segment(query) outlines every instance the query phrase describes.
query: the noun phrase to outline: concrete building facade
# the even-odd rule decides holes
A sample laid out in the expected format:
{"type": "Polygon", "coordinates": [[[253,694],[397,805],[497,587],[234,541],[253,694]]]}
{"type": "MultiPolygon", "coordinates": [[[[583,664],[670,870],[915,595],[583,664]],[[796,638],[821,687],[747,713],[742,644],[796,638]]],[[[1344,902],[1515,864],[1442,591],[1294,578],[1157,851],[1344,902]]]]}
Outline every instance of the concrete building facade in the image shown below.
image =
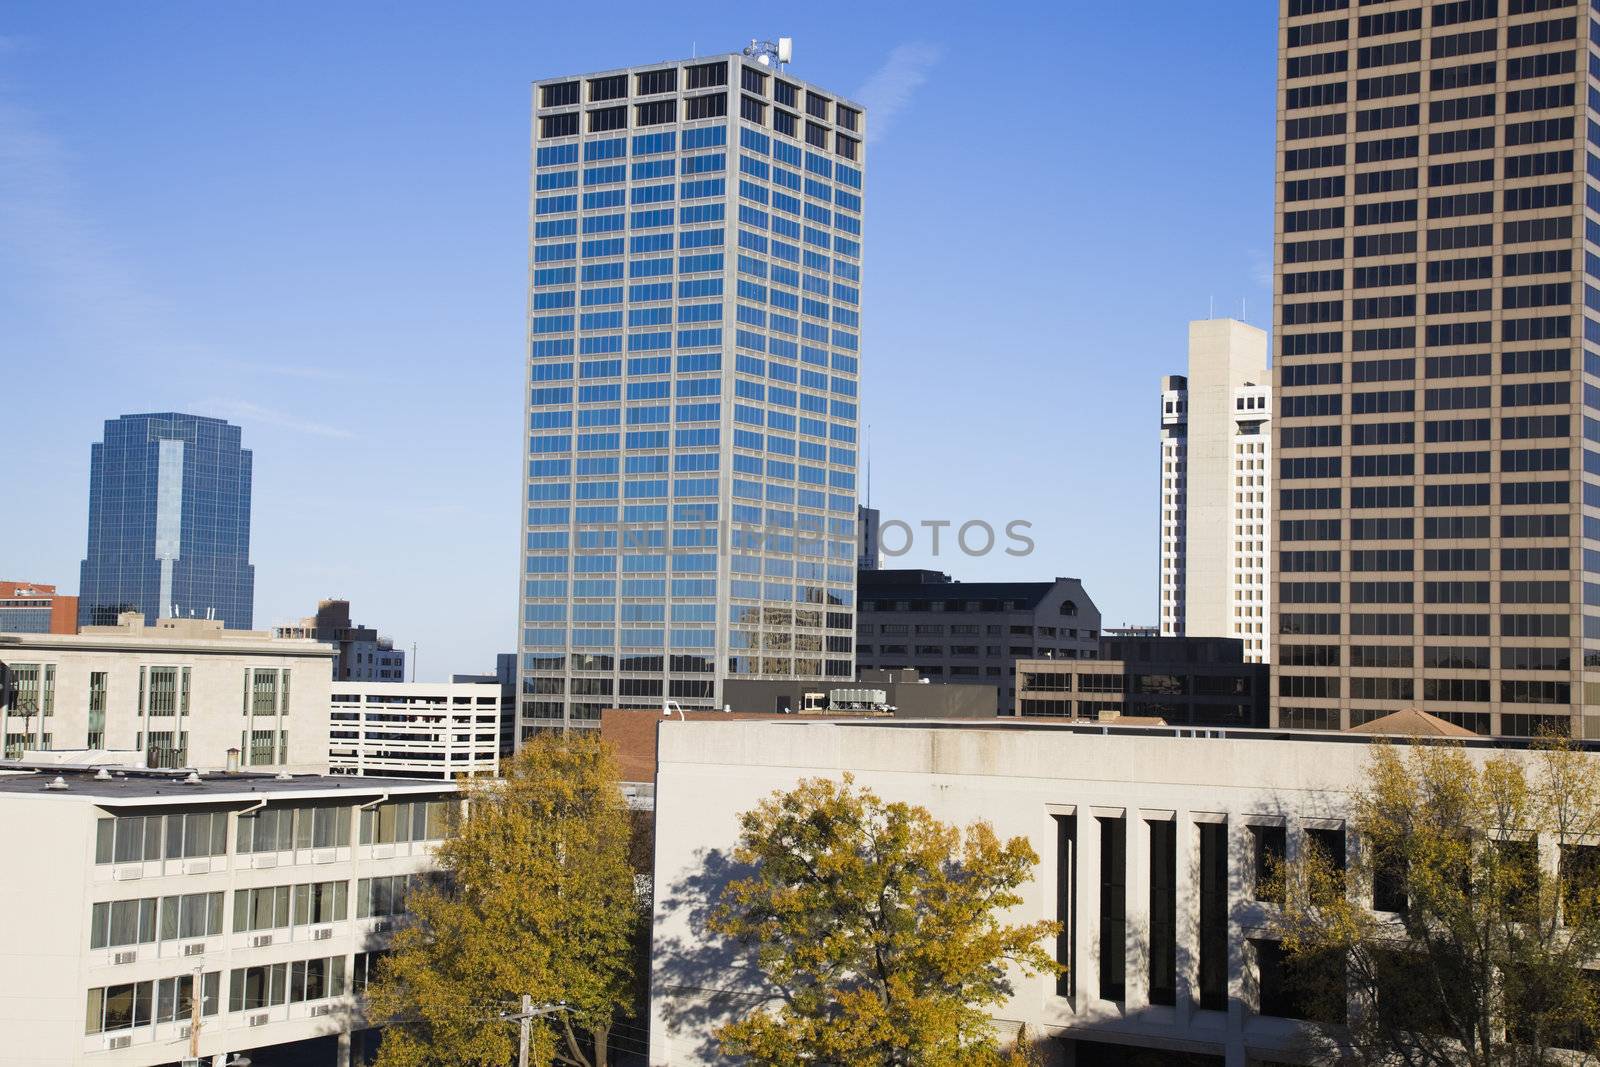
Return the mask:
{"type": "Polygon", "coordinates": [[[1271,386],[1267,364],[1267,337],[1263,331],[1231,318],[1190,322],[1187,374],[1162,379],[1160,622],[1163,636],[1232,637],[1242,641],[1248,661],[1265,662],[1270,646],[1271,483],[1271,386]]]}
{"type": "Polygon", "coordinates": [[[406,652],[395,647],[392,639],[371,628],[353,623],[348,599],[321,600],[315,615],[300,620],[298,624],[275,627],[274,631],[277,637],[315,640],[333,645],[338,652],[332,669],[334,680],[401,682],[406,680],[406,652]]]}
{"type": "Polygon", "coordinates": [[[1275,721],[1283,725],[1338,730],[1411,702],[1478,733],[1529,736],[1552,724],[1582,736],[1600,736],[1600,461],[1588,431],[1600,411],[1600,265],[1589,246],[1600,236],[1600,188],[1584,161],[1596,110],[1591,7],[1537,3],[1430,4],[1392,12],[1363,5],[1281,0],[1279,33],[1274,394],[1278,551],[1273,580],[1275,721]]]}
{"type": "Polygon", "coordinates": [[[995,686],[998,692],[998,714],[1011,715],[1015,707],[1014,666],[1018,660],[1094,658],[1098,653],[1101,619],[1098,609],[1077,578],[1057,578],[1049,582],[997,583],[959,582],[936,570],[886,569],[859,572],[856,661],[858,670],[911,668],[930,681],[995,686]]]}
{"type": "Polygon", "coordinates": [[[534,87],[534,148],[520,647],[523,729],[597,725],[600,711],[621,701],[717,707],[728,677],[848,677],[853,668],[863,191],[867,116],[860,106],[789,74],[772,54],[752,51],[541,80],[534,87]]]}
{"type": "Polygon", "coordinates": [[[70,634],[78,631],[78,597],[58,594],[54,585],[0,580],[0,632],[16,632],[70,634]]]}
{"type": "Polygon", "coordinates": [[[500,746],[503,691],[499,682],[408,683],[335,681],[330,694],[329,773],[452,780],[458,775],[494,775],[497,771],[500,746]]]}
{"type": "Polygon", "coordinates": [[[428,875],[455,791],[449,784],[216,773],[191,782],[181,773],[0,770],[0,841],[8,856],[38,859],[0,882],[0,908],[23,921],[8,922],[0,971],[0,1020],[5,1062],[34,1065],[103,1064],[109,1067],[157,1067],[191,1055],[191,995],[198,977],[202,1003],[197,1051],[202,1062],[220,1067],[231,1055],[284,1046],[303,1050],[281,1062],[347,1067],[364,1041],[359,999],[412,883],[428,875]]]}
{"type": "Polygon", "coordinates": [[[77,749],[136,751],[153,766],[223,769],[229,765],[231,748],[243,767],[269,767],[297,772],[323,772],[327,769],[331,647],[308,639],[282,639],[260,632],[225,629],[220,620],[168,619],[151,626],[130,612],[119,626],[86,626],[74,635],[0,634],[0,727],[7,757],[15,758],[25,751],[77,749]]]}
{"type": "MultiPolygon", "coordinates": [[[[659,728],[656,782],[656,845],[651,1064],[680,1066],[723,1062],[711,1033],[719,1023],[767,1003],[749,955],[703,928],[704,910],[730,875],[729,853],[739,838],[739,814],[803,779],[849,774],[885,799],[922,805],[941,821],[964,826],[985,819],[1002,840],[1022,835],[1041,858],[1013,920],[1057,919],[1064,928],[1052,947],[1068,971],[1062,978],[1014,976],[1014,996],[993,1013],[1002,1035],[1024,1023],[1057,1064],[1097,1067],[1134,1063],[1176,1067],[1309,1063],[1305,1021],[1284,1015],[1270,904],[1258,899],[1264,840],[1280,844],[1291,858],[1314,836],[1329,855],[1345,855],[1352,790],[1363,781],[1369,736],[1247,731],[1213,732],[1030,723],[920,723],[873,720],[811,722],[664,721],[659,728]]],[[[1499,754],[1483,742],[1471,756],[1499,754]]],[[[1370,885],[1353,889],[1370,902],[1370,885]]]]}

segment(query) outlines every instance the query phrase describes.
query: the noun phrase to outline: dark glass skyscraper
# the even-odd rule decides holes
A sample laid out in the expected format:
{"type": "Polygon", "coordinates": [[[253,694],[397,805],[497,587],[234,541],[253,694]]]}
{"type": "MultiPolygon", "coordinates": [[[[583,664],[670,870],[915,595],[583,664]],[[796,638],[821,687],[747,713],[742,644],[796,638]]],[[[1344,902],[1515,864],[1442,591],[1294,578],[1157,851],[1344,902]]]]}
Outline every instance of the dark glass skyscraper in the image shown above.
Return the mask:
{"type": "Polygon", "coordinates": [[[86,557],[81,566],[79,625],[114,625],[120,612],[139,610],[148,622],[172,616],[220,618],[227,628],[251,629],[253,609],[253,567],[249,561],[252,454],[241,448],[241,430],[222,420],[176,413],[133,414],[106,422],[104,442],[92,446],[89,524],[86,557]]]}

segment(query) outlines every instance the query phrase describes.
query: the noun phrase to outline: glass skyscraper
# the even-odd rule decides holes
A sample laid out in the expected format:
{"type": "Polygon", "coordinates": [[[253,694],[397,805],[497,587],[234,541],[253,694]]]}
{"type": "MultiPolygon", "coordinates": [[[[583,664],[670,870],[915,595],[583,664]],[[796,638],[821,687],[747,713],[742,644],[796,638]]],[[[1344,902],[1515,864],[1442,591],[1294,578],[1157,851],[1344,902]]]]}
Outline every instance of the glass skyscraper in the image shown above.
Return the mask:
{"type": "Polygon", "coordinates": [[[133,414],[106,422],[104,441],[92,446],[87,555],[81,565],[79,625],[113,625],[123,611],[141,611],[147,623],[173,616],[221,619],[227,628],[252,628],[254,572],[249,557],[252,453],[241,448],[241,430],[223,420],[176,413],[133,414]]]}
{"type": "Polygon", "coordinates": [[[726,55],[543,81],[535,85],[525,540],[521,634],[522,730],[594,724],[605,706],[719,706],[727,677],[853,676],[861,236],[865,121],[864,109],[748,56],[726,55]]]}

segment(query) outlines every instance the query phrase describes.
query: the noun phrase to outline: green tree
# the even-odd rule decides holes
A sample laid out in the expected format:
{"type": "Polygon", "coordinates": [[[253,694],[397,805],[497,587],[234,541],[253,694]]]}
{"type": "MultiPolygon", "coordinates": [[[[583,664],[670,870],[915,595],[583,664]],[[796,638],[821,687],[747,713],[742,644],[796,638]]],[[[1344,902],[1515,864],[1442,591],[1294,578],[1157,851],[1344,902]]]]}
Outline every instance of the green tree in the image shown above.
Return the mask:
{"type": "Polygon", "coordinates": [[[752,1012],[716,1031],[724,1051],[770,1067],[826,1064],[844,1067],[949,1067],[1004,1063],[987,1010],[1011,994],[1008,964],[1027,974],[1056,974],[1060,968],[1040,943],[1059,929],[1053,921],[1007,925],[1000,914],[1022,901],[1016,889],[1030,880],[1038,858],[1024,837],[1003,842],[981,821],[963,831],[939,822],[923,807],[886,802],[845,775],[843,784],[824,779],[806,780],[789,792],[778,792],[741,817],[742,834],[734,858],[755,871],[725,886],[709,928],[747,946],[774,989],[775,1009],[752,1012]]]}
{"type": "Polygon", "coordinates": [[[587,733],[532,738],[510,762],[503,778],[464,781],[467,817],[455,819],[437,854],[442,877],[410,894],[407,903],[410,921],[396,933],[392,949],[368,993],[369,1017],[387,1028],[381,1044],[378,1067],[503,1067],[516,1059],[517,1025],[496,1019],[497,1013],[516,1010],[524,993],[539,1007],[561,1004],[563,1008],[533,1022],[531,1063],[605,1067],[611,1026],[630,1009],[634,961],[631,940],[643,917],[629,858],[631,824],[610,750],[587,733]]]}
{"type": "Polygon", "coordinates": [[[1455,745],[1374,746],[1366,779],[1353,797],[1356,843],[1348,870],[1314,846],[1279,868],[1283,905],[1275,922],[1290,964],[1319,987],[1298,990],[1301,1003],[1323,1002],[1323,1017],[1349,1016],[1347,1032],[1331,1031],[1325,1051],[1350,1063],[1490,1067],[1593,1061],[1600,1024],[1600,989],[1590,968],[1600,951],[1600,769],[1595,758],[1562,741],[1549,741],[1526,755],[1503,752],[1481,760],[1455,745]]]}

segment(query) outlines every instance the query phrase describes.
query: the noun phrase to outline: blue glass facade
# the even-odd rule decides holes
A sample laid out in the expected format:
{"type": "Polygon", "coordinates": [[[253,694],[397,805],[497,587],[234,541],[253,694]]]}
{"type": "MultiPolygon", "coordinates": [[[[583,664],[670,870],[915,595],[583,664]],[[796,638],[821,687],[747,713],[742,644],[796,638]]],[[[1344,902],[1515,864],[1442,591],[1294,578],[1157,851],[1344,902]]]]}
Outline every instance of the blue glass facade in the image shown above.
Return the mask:
{"type": "Polygon", "coordinates": [[[860,108],[738,55],[544,82],[535,86],[526,505],[521,644],[523,729],[591,723],[606,706],[717,706],[727,676],[849,678],[853,672],[861,235],[865,117],[860,108]]]}
{"type": "Polygon", "coordinates": [[[105,423],[105,440],[92,446],[88,544],[81,570],[79,625],[112,625],[121,611],[140,611],[148,623],[173,615],[220,618],[228,628],[251,629],[253,610],[253,567],[249,561],[252,454],[241,447],[241,430],[222,420],[174,413],[128,415],[105,423]]]}

